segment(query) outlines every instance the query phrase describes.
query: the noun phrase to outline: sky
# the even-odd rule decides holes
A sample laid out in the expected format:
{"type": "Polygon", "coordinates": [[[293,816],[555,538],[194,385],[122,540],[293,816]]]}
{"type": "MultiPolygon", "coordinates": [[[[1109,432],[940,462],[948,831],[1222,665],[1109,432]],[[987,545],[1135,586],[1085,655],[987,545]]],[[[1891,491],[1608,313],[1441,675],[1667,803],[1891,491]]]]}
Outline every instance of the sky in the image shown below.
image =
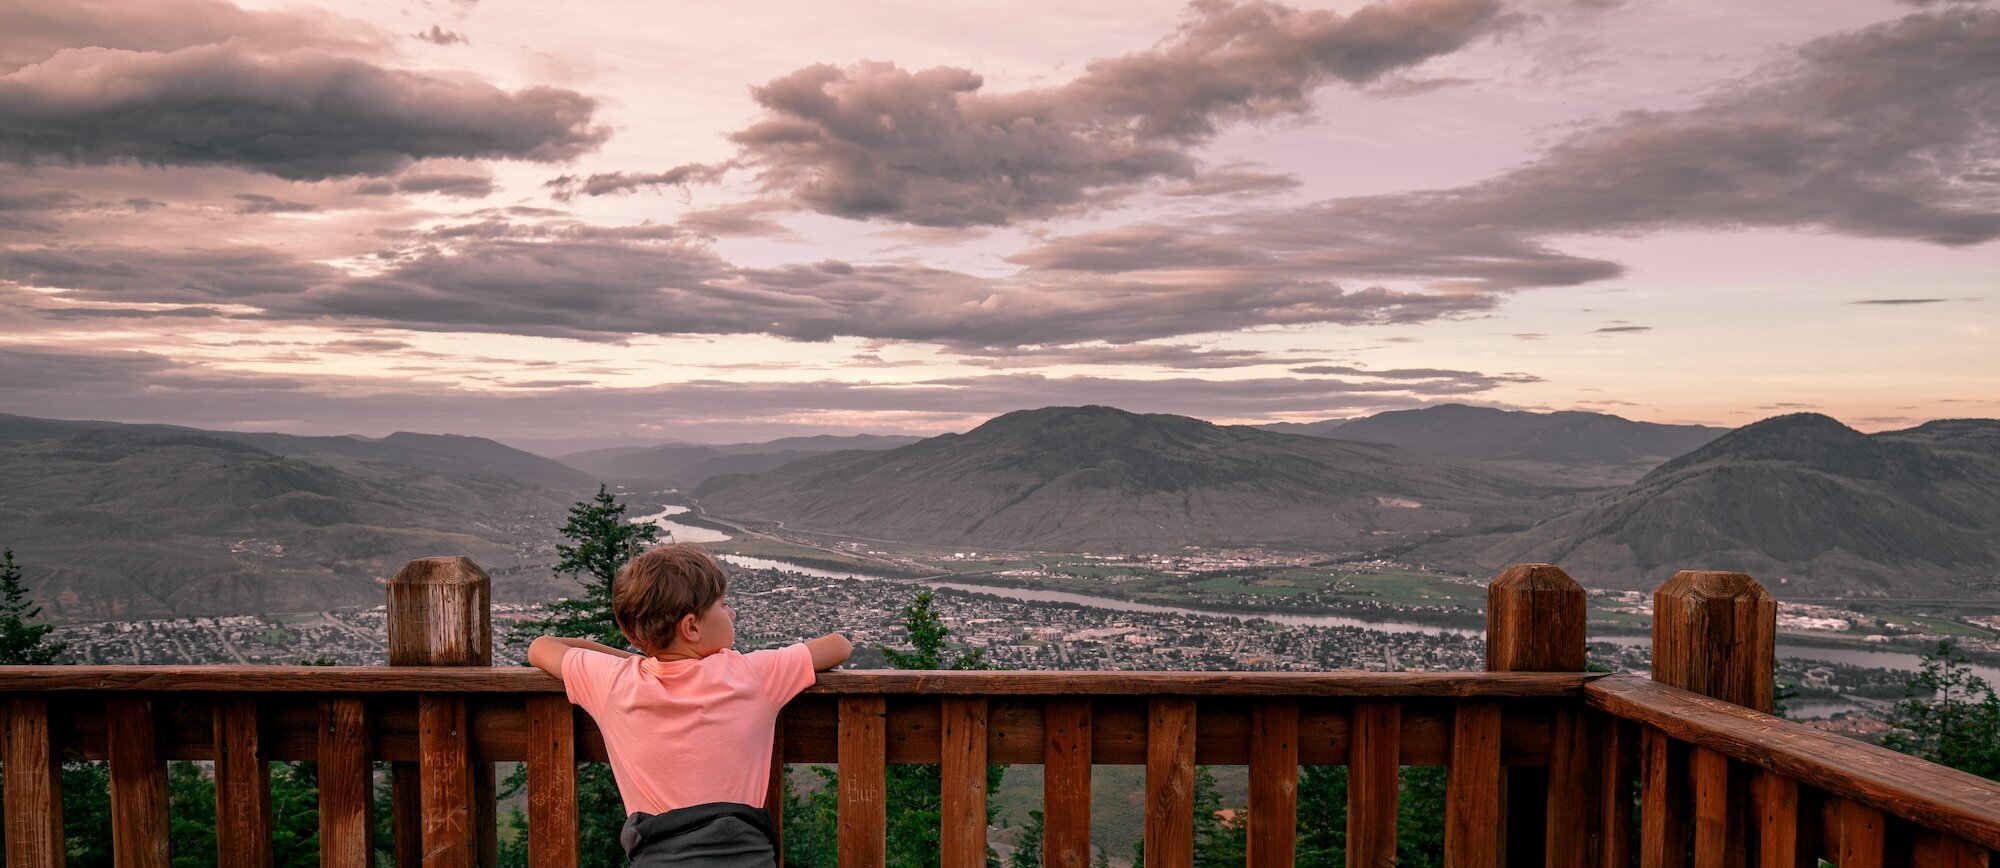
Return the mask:
{"type": "Polygon", "coordinates": [[[2000,412],[2000,3],[1899,0],[1377,0],[1373,2],[701,2],[12,0],[0,5],[0,413],[316,434],[450,431],[545,447],[669,441],[733,442],[802,434],[959,432],[1010,409],[1093,403],[1235,423],[1302,422],[1454,402],[1527,410],[1594,410],[1646,421],[1736,426],[1779,413],[1817,410],[1869,431],[2000,412]]]}

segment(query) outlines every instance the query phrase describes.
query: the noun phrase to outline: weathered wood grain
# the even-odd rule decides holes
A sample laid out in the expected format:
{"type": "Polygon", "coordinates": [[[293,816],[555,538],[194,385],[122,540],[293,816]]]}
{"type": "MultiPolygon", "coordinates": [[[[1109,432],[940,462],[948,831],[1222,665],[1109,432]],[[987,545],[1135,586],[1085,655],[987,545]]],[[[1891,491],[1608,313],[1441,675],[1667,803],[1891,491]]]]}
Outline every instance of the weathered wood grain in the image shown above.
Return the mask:
{"type": "Polygon", "coordinates": [[[1447,782],[1444,868],[1490,868],[1498,864],[1500,852],[1500,789],[1501,785],[1500,738],[1501,706],[1492,702],[1469,702],[1459,705],[1455,718],[1447,782]]]}
{"type": "Polygon", "coordinates": [[[781,711],[774,723],[769,778],[763,806],[770,818],[772,829],[776,834],[775,851],[777,865],[784,865],[784,797],[785,777],[788,772],[783,735],[786,724],[786,715],[781,711]]]}
{"type": "Polygon", "coordinates": [[[1043,864],[1049,868],[1083,868],[1090,863],[1090,814],[1093,729],[1092,705],[1089,699],[1051,699],[1045,707],[1043,864]]]}
{"type": "Polygon", "coordinates": [[[1546,784],[1546,826],[1543,834],[1546,865],[1556,868],[1563,866],[1585,866],[1597,863],[1602,843],[1602,819],[1596,800],[1600,790],[1596,777],[1601,772],[1599,752],[1593,737],[1597,731],[1586,723],[1586,715],[1595,714],[1582,707],[1558,709],[1555,716],[1554,733],[1546,784]]]}
{"type": "Polygon", "coordinates": [[[1193,860],[1193,790],[1195,771],[1196,708],[1192,700],[1160,696],[1149,701],[1148,756],[1146,779],[1146,805],[1143,837],[1147,868],[1191,868],[1193,860]]]}
{"type": "Polygon", "coordinates": [[[369,727],[363,700],[358,697],[337,697],[323,701],[318,735],[317,770],[322,868],[371,868],[374,859],[373,780],[369,751],[369,727]]]}
{"type": "Polygon", "coordinates": [[[1915,837],[1912,848],[1912,868],[1989,868],[1989,851],[1970,844],[1962,840],[1930,830],[1920,830],[1915,837]]]}
{"type": "Polygon", "coordinates": [[[886,782],[885,778],[886,734],[885,728],[886,704],[881,696],[850,696],[841,698],[839,707],[838,798],[837,847],[839,864],[844,868],[882,868],[886,857],[886,782]]]}
{"type": "MultiPolygon", "coordinates": [[[[1515,564],[1494,579],[1488,586],[1486,669],[1491,672],[1581,672],[1585,667],[1586,594],[1582,588],[1560,568],[1547,564],[1515,564]]],[[[1507,865],[1540,865],[1547,857],[1548,810],[1550,774],[1547,769],[1515,768],[1505,771],[1499,799],[1505,828],[1501,837],[1507,865]]]]}
{"type": "Polygon", "coordinates": [[[141,696],[120,696],[106,700],[113,852],[119,868],[170,868],[168,829],[168,797],[165,763],[156,753],[152,699],[141,696]]]}
{"type": "Polygon", "coordinates": [[[1742,868],[1747,856],[1747,837],[1744,833],[1743,815],[1731,803],[1731,777],[1730,762],[1727,756],[1707,748],[1694,748],[1692,758],[1692,775],[1695,800],[1693,850],[1695,868],[1742,868]]]}
{"type": "Polygon", "coordinates": [[[1673,740],[1710,748],[1748,765],[1776,772],[1804,784],[1992,849],[2000,844],[2000,783],[1843,737],[1809,730],[1782,719],[1636,677],[1612,676],[1586,687],[1587,700],[1593,707],[1647,726],[1673,740]]]}
{"type": "Polygon", "coordinates": [[[472,868],[478,863],[469,740],[463,698],[454,696],[423,696],[419,700],[422,868],[472,868]]]}
{"type": "Polygon", "coordinates": [[[258,868],[272,863],[269,765],[260,751],[258,706],[255,697],[235,696],[222,699],[215,707],[213,720],[215,745],[214,772],[216,787],[216,834],[219,864],[258,868]]]}
{"type": "Polygon", "coordinates": [[[986,861],[986,828],[987,728],[985,700],[951,697],[943,700],[941,711],[942,722],[940,863],[943,868],[984,868],[986,861]]]}
{"type": "Polygon", "coordinates": [[[1883,812],[1875,808],[1857,802],[1842,800],[1839,805],[1840,821],[1839,837],[1840,847],[1837,865],[1841,868],[1884,868],[1887,822],[1883,812]]]}
{"type": "Polygon", "coordinates": [[[1659,682],[1769,714],[1772,708],[1775,665],[1776,601],[1756,580],[1739,572],[1681,571],[1655,590],[1651,678],[1659,682]]]}
{"type": "Polygon", "coordinates": [[[1638,730],[1635,725],[1607,714],[1594,713],[1593,726],[1597,732],[1599,764],[1597,777],[1598,791],[1593,798],[1599,819],[1599,868],[1628,868],[1632,865],[1633,799],[1636,777],[1638,730]]]}
{"type": "Polygon", "coordinates": [[[577,802],[574,708],[564,697],[539,696],[528,699],[529,753],[527,760],[528,843],[530,864],[539,868],[577,865],[579,856],[579,816],[577,802]]]}
{"type": "Polygon", "coordinates": [[[422,777],[419,762],[394,762],[391,767],[391,816],[395,864],[399,868],[417,868],[423,864],[423,844],[422,777]]]}
{"type": "Polygon", "coordinates": [[[1688,863],[1692,810],[1687,746],[1656,730],[1650,729],[1643,732],[1641,740],[1640,767],[1642,802],[1640,809],[1641,832],[1640,845],[1640,865],[1644,868],[1681,868],[1688,863]]]}
{"type": "Polygon", "coordinates": [[[1395,865],[1400,776],[1399,760],[1400,704],[1393,701],[1369,700],[1355,705],[1348,794],[1347,865],[1351,868],[1372,868],[1395,865]]]}
{"type": "Polygon", "coordinates": [[[5,745],[0,750],[0,763],[4,763],[5,865],[23,868],[60,868],[64,863],[64,838],[61,806],[61,779],[58,753],[55,748],[47,700],[37,696],[12,696],[5,701],[5,745]]]}
{"type": "Polygon", "coordinates": [[[1296,847],[1298,785],[1299,774],[1298,735],[1299,708],[1294,700],[1261,700],[1252,705],[1251,712],[1247,862],[1250,868],[1289,868],[1294,862],[1296,847]]]}

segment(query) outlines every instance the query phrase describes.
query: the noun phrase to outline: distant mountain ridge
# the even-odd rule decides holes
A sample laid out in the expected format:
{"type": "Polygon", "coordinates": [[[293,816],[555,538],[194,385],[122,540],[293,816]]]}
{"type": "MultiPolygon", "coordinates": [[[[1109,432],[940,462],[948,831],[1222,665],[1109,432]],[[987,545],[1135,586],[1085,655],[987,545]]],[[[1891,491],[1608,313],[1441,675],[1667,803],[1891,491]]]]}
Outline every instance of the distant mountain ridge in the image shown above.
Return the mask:
{"type": "Polygon", "coordinates": [[[1901,431],[1865,435],[1821,414],[1795,414],[1768,419],[1730,433],[1591,503],[1520,533],[1437,544],[1427,555],[1444,558],[1454,551],[1486,568],[1524,561],[1557,562],[1587,583],[1649,588],[1680,567],[1745,571],[1794,594],[1991,593],[2000,589],[2000,420],[1944,420],[1901,431]]]}
{"type": "Polygon", "coordinates": [[[1715,439],[1729,429],[1704,426],[1636,422],[1613,415],[1584,411],[1535,412],[1515,411],[1448,403],[1419,409],[1387,411],[1362,418],[1315,423],[1260,426],[1267,429],[1342,440],[1388,444],[1420,454],[1500,463],[1518,469],[1549,472],[1583,472],[1594,478],[1617,483],[1631,481],[1662,462],[1691,451],[1715,439]]]}
{"type": "Polygon", "coordinates": [[[754,476],[712,477],[694,492],[707,511],[727,516],[781,520],[803,528],[941,544],[1076,551],[1168,551],[1183,545],[1287,544],[1344,549],[1369,548],[1395,538],[1472,528],[1557,509],[1573,492],[1514,474],[1367,445],[1279,434],[1170,415],[1143,415],[1094,406],[1045,408],[1003,414],[964,434],[947,434],[888,451],[835,454],[754,476]]]}
{"type": "Polygon", "coordinates": [[[690,487],[714,476],[764,472],[810,456],[849,450],[879,451],[917,442],[921,437],[897,435],[821,435],[783,438],[767,442],[713,445],[699,444],[669,444],[653,447],[618,447],[559,456],[563,463],[607,479],[645,480],[690,487]]]}

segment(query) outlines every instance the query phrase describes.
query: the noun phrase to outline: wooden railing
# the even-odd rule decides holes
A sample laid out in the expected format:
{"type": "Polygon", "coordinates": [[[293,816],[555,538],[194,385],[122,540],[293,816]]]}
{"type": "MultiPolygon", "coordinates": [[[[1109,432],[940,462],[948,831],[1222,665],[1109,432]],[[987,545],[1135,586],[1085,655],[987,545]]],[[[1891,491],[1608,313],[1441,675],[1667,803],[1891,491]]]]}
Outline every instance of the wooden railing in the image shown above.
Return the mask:
{"type": "MultiPolygon", "coordinates": [[[[1753,707],[1769,700],[1771,606],[1761,588],[1738,574],[1682,573],[1659,590],[1654,679],[1582,672],[1582,592],[1559,569],[1523,565],[1490,585],[1488,669],[1481,673],[831,672],[785,709],[773,749],[772,806],[783,762],[838,762],[838,856],[845,867],[884,864],[888,764],[938,763],[942,773],[941,865],[983,867],[986,853],[985,769],[990,762],[1044,766],[1045,865],[1088,865],[1092,765],[1144,766],[1146,865],[1191,866],[1196,765],[1248,766],[1248,864],[1293,865],[1301,765],[1348,765],[1347,865],[1394,864],[1401,766],[1447,767],[1444,864],[1674,867],[1801,866],[1989,866],[2000,843],[2000,784],[1776,719],[1753,707]]],[[[556,680],[530,670],[471,666],[366,667],[1,667],[7,866],[62,865],[59,759],[108,762],[114,847],[119,865],[167,867],[167,759],[214,761],[219,865],[270,864],[269,761],[317,760],[322,865],[365,866],[374,863],[373,764],[393,764],[397,865],[461,868],[493,859],[492,762],[525,762],[531,864],[577,864],[576,764],[605,759],[594,723],[567,703],[556,680]]],[[[461,634],[431,647],[482,648],[465,633],[484,622],[468,563],[424,568],[450,580],[452,604],[390,620],[461,634]]]]}

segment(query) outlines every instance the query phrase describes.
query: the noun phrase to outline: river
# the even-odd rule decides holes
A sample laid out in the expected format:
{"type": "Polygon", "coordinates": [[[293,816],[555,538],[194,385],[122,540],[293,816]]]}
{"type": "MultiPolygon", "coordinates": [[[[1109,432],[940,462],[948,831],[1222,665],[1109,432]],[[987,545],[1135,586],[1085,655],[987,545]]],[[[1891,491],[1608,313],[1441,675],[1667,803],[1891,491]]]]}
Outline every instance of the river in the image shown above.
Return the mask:
{"type": "Polygon", "coordinates": [[[708,528],[680,524],[666,520],[670,516],[689,512],[688,506],[667,506],[660,512],[630,519],[631,523],[637,524],[650,522],[662,530],[672,542],[701,543],[720,542],[732,539],[729,534],[708,528]]]}
{"type": "MultiPolygon", "coordinates": [[[[1370,620],[1345,616],[1284,613],[1246,613],[1144,603],[1065,591],[981,585],[935,580],[890,579],[866,574],[825,570],[769,559],[724,555],[724,561],[749,568],[785,570],[815,577],[909,582],[934,587],[1030,602],[1065,603],[1110,610],[1263,620],[1294,626],[1351,627],[1395,633],[1419,633],[1431,635],[1483,636],[1485,631],[1383,620],[1370,620]]],[[[1777,657],[1794,660],[1820,660],[1862,667],[1914,672],[1921,668],[1921,656],[1907,652],[1850,648],[1828,648],[1780,641],[1776,646],[1777,657]]],[[[1623,645],[1650,646],[1650,636],[1591,636],[1591,640],[1623,645]]],[[[2000,685],[2000,667],[1973,664],[1972,672],[1992,684],[2000,685]]]]}

